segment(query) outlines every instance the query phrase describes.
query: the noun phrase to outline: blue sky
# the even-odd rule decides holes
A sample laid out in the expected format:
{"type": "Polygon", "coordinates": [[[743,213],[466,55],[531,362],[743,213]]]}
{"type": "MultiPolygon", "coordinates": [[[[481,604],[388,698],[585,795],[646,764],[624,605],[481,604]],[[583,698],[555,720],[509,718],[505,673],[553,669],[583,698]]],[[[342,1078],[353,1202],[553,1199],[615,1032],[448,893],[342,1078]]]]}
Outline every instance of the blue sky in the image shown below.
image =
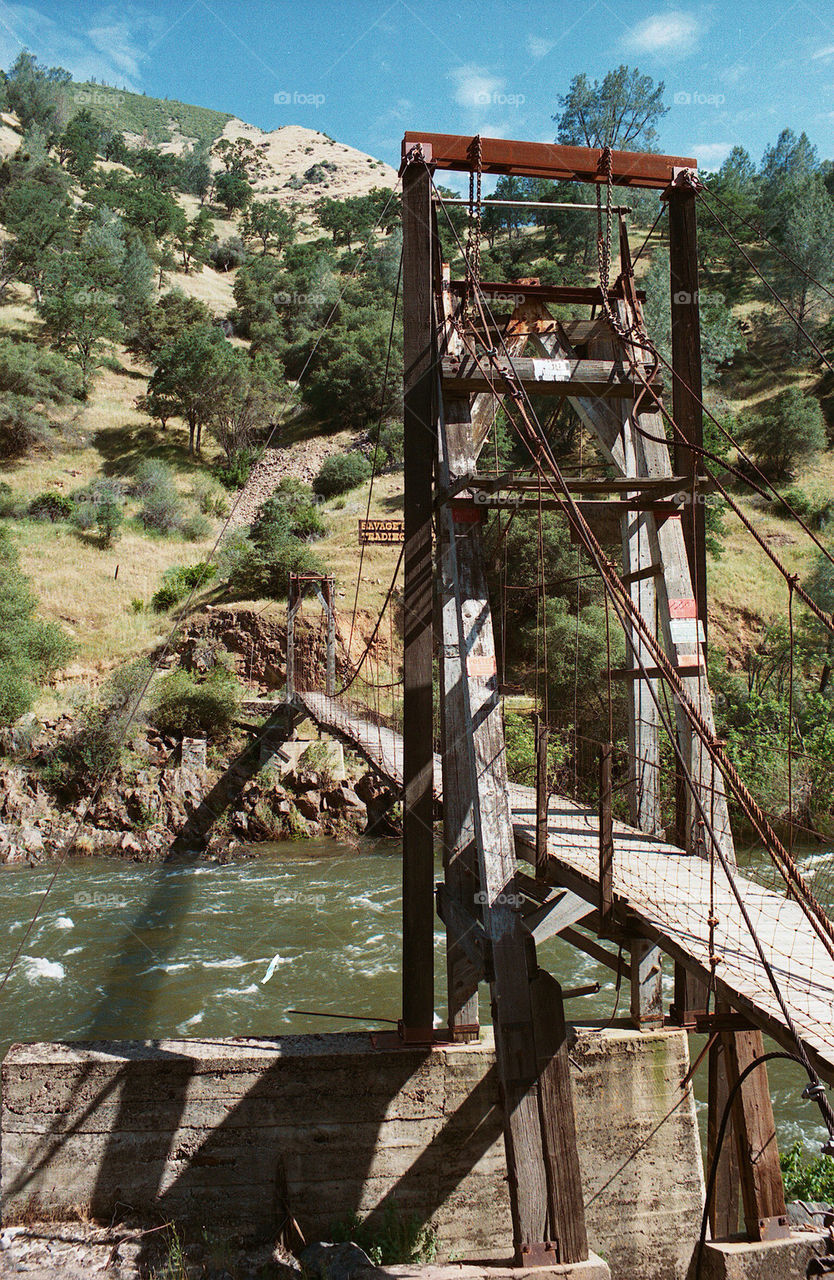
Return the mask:
{"type": "Polygon", "coordinates": [[[834,156],[834,13],[828,3],[741,0],[683,7],[631,0],[504,0],[352,0],[159,0],[111,5],[88,0],[47,0],[29,5],[0,0],[0,66],[8,66],[24,44],[44,62],[66,66],[79,78],[96,77],[121,86],[225,110],[267,130],[290,122],[318,129],[396,165],[404,129],[552,140],[559,96],[577,71],[595,77],[624,61],[665,82],[670,109],[661,126],[660,147],[667,152],[695,156],[704,168],[718,164],[735,142],[746,146],[756,161],[784,126],[807,131],[823,158],[834,156]]]}

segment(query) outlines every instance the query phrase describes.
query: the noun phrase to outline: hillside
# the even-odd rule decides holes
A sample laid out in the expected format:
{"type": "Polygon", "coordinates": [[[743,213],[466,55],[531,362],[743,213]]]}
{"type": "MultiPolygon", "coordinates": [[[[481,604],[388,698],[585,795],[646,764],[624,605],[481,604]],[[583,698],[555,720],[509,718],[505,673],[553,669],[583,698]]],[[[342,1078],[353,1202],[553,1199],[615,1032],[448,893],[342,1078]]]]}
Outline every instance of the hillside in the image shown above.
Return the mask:
{"type": "Polygon", "coordinates": [[[172,144],[180,148],[190,144],[210,145],[222,132],[225,126],[232,118],[229,113],[183,103],[173,99],[158,99],[101,84],[81,82],[72,85],[67,94],[76,108],[86,107],[104,124],[114,130],[156,146],[172,144]]]}

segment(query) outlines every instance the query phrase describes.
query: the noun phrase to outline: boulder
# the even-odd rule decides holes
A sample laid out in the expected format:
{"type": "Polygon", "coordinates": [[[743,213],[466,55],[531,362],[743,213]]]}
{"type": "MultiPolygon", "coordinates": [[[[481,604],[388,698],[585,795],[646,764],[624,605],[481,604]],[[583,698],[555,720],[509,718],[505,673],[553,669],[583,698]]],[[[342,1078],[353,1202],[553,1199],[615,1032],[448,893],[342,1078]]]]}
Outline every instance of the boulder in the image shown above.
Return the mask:
{"type": "Polygon", "coordinates": [[[357,1245],[351,1242],[337,1243],[317,1242],[306,1247],[299,1255],[299,1260],[307,1275],[312,1280],[349,1280],[355,1273],[374,1268],[373,1264],[367,1254],[357,1245]]]}
{"type": "Polygon", "coordinates": [[[317,821],[320,815],[321,809],[321,795],[318,791],[312,790],[306,792],[298,797],[296,801],[296,807],[302,816],[312,821],[317,821]]]}

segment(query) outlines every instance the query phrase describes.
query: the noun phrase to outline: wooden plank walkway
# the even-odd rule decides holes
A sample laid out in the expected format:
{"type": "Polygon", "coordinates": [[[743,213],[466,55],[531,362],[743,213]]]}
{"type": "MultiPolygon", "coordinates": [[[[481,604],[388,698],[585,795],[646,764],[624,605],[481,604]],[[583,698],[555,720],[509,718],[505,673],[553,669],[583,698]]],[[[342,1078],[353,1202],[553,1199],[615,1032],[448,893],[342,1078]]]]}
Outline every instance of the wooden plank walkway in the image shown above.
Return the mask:
{"type": "MultiPolygon", "coordinates": [[[[639,932],[657,942],[663,950],[701,976],[709,976],[708,917],[710,864],[658,839],[654,839],[622,823],[615,823],[614,893],[617,919],[637,921],[639,932]]],[[[823,1078],[834,1084],[834,963],[796,903],[737,874],[735,878],[752,922],[810,1058],[823,1078]]],[[[716,952],[722,957],[716,973],[718,994],[790,1050],[794,1047],[778,1003],[721,866],[715,868],[716,952]]],[[[549,808],[548,829],[551,879],[597,905],[598,823],[596,813],[564,798],[554,797],[549,808]]],[[[403,747],[401,737],[392,730],[352,716],[338,701],[314,692],[300,692],[296,699],[320,726],[347,741],[394,789],[402,786],[403,747]]],[[[511,783],[510,794],[518,856],[533,862],[535,845],[535,792],[511,783]]],[[[440,756],[434,755],[434,795],[442,802],[440,756]]]]}

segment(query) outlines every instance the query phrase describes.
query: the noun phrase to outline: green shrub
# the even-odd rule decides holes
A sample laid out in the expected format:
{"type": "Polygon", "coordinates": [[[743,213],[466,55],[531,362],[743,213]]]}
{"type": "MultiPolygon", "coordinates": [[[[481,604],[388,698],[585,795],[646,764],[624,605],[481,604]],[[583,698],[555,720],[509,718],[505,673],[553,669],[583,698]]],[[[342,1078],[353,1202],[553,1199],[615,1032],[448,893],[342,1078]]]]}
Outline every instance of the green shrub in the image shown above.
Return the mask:
{"type": "Polygon", "coordinates": [[[44,491],[31,500],[28,507],[28,515],[34,519],[54,522],[71,520],[74,512],[74,503],[70,496],[59,492],[51,491],[44,491]]]}
{"type": "Polygon", "coordinates": [[[798,486],[792,486],[784,491],[783,500],[775,502],[775,509],[779,515],[789,515],[788,505],[813,529],[821,531],[828,525],[834,512],[834,500],[823,494],[810,494],[798,486]]]}
{"type": "Polygon", "coordinates": [[[16,548],[7,529],[3,526],[0,530],[0,723],[10,723],[29,710],[37,695],[39,686],[50,674],[64,666],[75,650],[74,644],[57,624],[40,620],[36,615],[36,601],[25,575],[20,571],[16,548]]]}
{"type": "Polygon", "coordinates": [[[228,514],[228,502],[223,492],[208,479],[201,479],[194,483],[192,495],[200,511],[205,515],[221,518],[225,518],[228,514]]]}
{"type": "MultiPolygon", "coordinates": [[[[536,782],[536,755],[535,728],[531,715],[508,711],[505,714],[505,732],[507,771],[510,781],[529,786],[534,786],[536,782]]],[[[564,758],[564,744],[552,734],[548,742],[548,776],[551,782],[564,758]]]]}
{"type": "Polygon", "coordinates": [[[115,670],[103,686],[97,699],[90,701],[82,711],[78,727],[73,737],[60,747],[58,760],[63,766],[61,782],[73,794],[84,793],[115,771],[120,763],[129,725],[138,712],[140,699],[149,679],[152,669],[148,659],[139,659],[115,670]]]}
{"type": "Polygon", "coordinates": [[[159,488],[173,487],[174,483],[174,474],[171,468],[163,460],[148,458],[139,462],[132,471],[130,475],[130,491],[137,498],[144,499],[159,488]]]}
{"type": "Polygon", "coordinates": [[[375,1266],[392,1266],[400,1264],[429,1264],[435,1259],[437,1243],[434,1229],[424,1223],[417,1214],[406,1214],[390,1203],[383,1212],[381,1220],[375,1225],[369,1218],[362,1220],[354,1213],[331,1226],[327,1237],[335,1242],[353,1242],[365,1251],[375,1266]]]}
{"type": "Polygon", "coordinates": [[[207,517],[201,513],[197,512],[184,516],[179,523],[179,532],[186,541],[201,541],[205,539],[211,534],[212,528],[211,523],[207,517]]]}
{"type": "Polygon", "coordinates": [[[216,243],[209,252],[209,261],[212,267],[217,271],[227,272],[241,266],[248,256],[246,248],[240,236],[231,236],[224,241],[216,243]]]}
{"type": "Polygon", "coordinates": [[[403,457],[404,441],[403,422],[384,423],[371,437],[377,442],[377,470],[381,473],[388,473],[403,470],[403,457]]]}
{"type": "Polygon", "coordinates": [[[781,1153],[780,1160],[786,1198],[790,1200],[800,1199],[815,1202],[834,1204],[834,1159],[828,1156],[817,1156],[806,1163],[802,1162],[802,1151],[800,1142],[796,1140],[788,1150],[781,1153]]]}
{"type": "Polygon", "coordinates": [[[270,525],[278,525],[297,538],[312,539],[323,537],[327,530],[310,486],[295,478],[285,477],[271,496],[262,506],[258,514],[254,530],[256,539],[260,530],[270,525]]]}
{"type": "Polygon", "coordinates": [[[370,477],[371,467],[366,457],[358,451],[331,456],[324,461],[313,483],[314,492],[325,498],[334,497],[355,488],[370,477]]]}
{"type": "Polygon", "coordinates": [[[120,482],[106,478],[99,478],[72,495],[72,522],[78,528],[85,531],[95,527],[98,531],[102,545],[109,546],[119,533],[124,519],[123,494],[123,487],[120,482]]]}
{"type": "Polygon", "coordinates": [[[179,668],[160,681],[155,701],[153,716],[154,723],[161,732],[175,737],[201,734],[210,737],[222,737],[228,734],[238,710],[240,698],[240,687],[235,677],[222,668],[217,668],[204,678],[179,668]]]}
{"type": "Polygon", "coordinates": [[[164,534],[171,534],[179,529],[182,518],[182,500],[176,489],[171,485],[157,488],[146,496],[139,513],[139,519],[145,528],[164,534]]]}
{"type": "Polygon", "coordinates": [[[231,460],[225,460],[217,463],[214,468],[214,473],[222,485],[229,490],[235,491],[243,488],[248,480],[257,457],[256,451],[249,449],[242,449],[235,453],[231,460]]]}
{"type": "Polygon", "coordinates": [[[16,518],[23,514],[25,510],[25,504],[14,493],[11,486],[6,482],[0,482],[0,518],[16,518]]]}
{"type": "Polygon", "coordinates": [[[214,579],[217,573],[216,565],[206,562],[201,562],[188,566],[174,566],[165,571],[160,586],[151,598],[151,607],[158,612],[163,612],[179,603],[190,595],[193,590],[201,588],[214,579]]]}

